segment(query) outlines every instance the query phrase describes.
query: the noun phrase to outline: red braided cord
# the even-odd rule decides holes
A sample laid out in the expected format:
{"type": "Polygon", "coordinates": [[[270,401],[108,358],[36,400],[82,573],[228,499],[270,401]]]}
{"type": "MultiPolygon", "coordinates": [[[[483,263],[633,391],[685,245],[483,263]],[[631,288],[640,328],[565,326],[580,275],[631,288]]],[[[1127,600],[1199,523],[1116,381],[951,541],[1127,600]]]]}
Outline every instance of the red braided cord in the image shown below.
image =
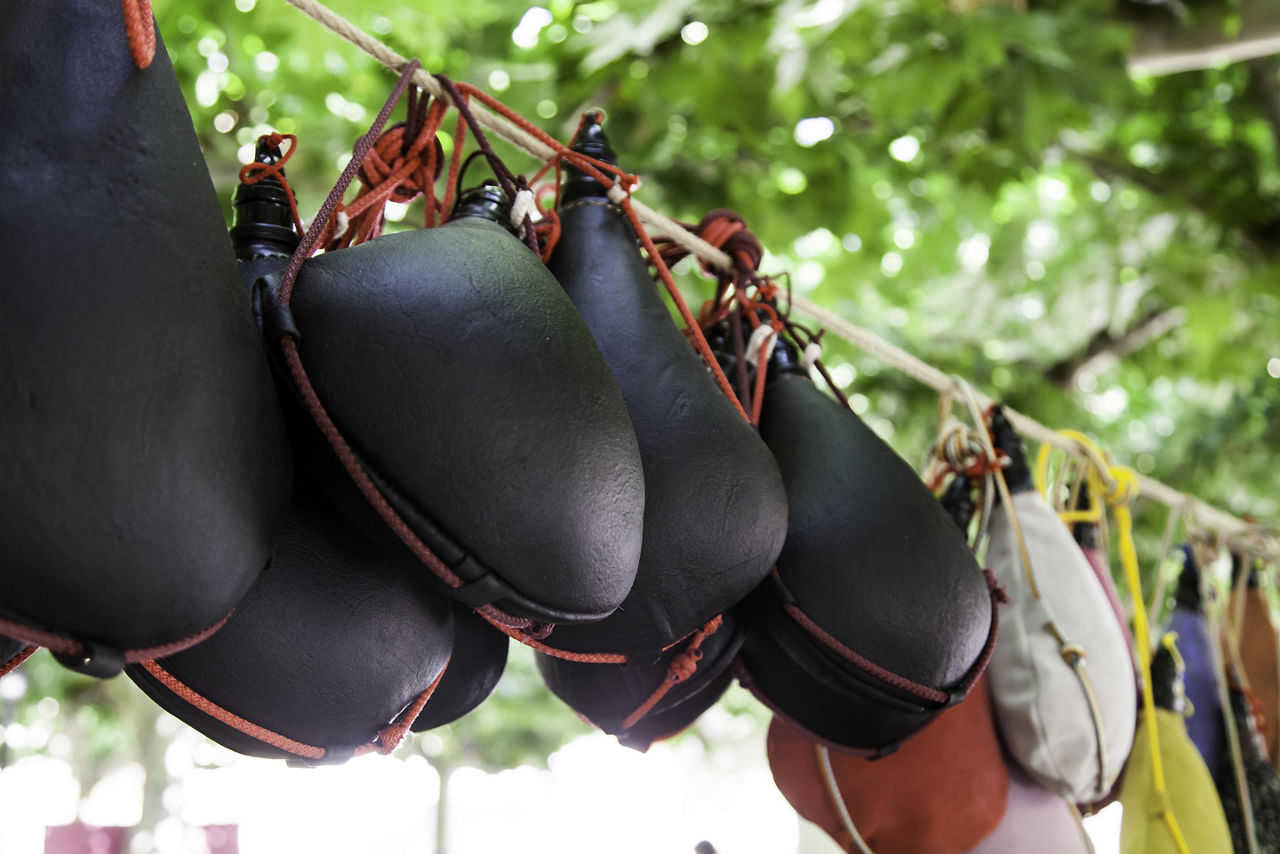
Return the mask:
{"type": "Polygon", "coordinates": [[[140,69],[147,69],[153,60],[156,47],[156,37],[150,0],[121,0],[131,54],[136,67],[140,69]]]}
{"type": "Polygon", "coordinates": [[[187,686],[154,661],[142,661],[141,666],[173,693],[205,714],[224,724],[266,744],[286,752],[309,759],[322,759],[326,753],[324,749],[299,742],[255,724],[220,706],[187,686]]]}
{"type": "Polygon", "coordinates": [[[414,722],[421,713],[444,677],[452,660],[452,654],[445,666],[433,681],[415,700],[396,721],[383,728],[373,742],[358,747],[353,754],[357,756],[372,752],[387,755],[394,751],[403,740],[414,722]]]}
{"type": "MultiPolygon", "coordinates": [[[[49,649],[54,652],[65,656],[87,658],[92,654],[88,645],[67,636],[34,628],[14,621],[0,619],[0,634],[9,637],[49,649]]],[[[123,651],[125,663],[136,663],[149,659],[170,655],[188,648],[204,640],[221,628],[234,613],[234,609],[212,625],[185,638],[164,645],[123,651]]]]}
{"type": "Polygon", "coordinates": [[[645,716],[677,685],[693,676],[702,657],[701,647],[704,641],[722,627],[723,619],[721,615],[717,615],[705,625],[691,636],[688,644],[669,664],[667,673],[663,680],[650,696],[634,711],[623,720],[622,725],[623,730],[632,728],[645,716]]]}
{"type": "Polygon", "coordinates": [[[24,662],[39,648],[34,645],[28,645],[18,653],[7,661],[0,665],[0,678],[2,678],[19,667],[24,662]]]}

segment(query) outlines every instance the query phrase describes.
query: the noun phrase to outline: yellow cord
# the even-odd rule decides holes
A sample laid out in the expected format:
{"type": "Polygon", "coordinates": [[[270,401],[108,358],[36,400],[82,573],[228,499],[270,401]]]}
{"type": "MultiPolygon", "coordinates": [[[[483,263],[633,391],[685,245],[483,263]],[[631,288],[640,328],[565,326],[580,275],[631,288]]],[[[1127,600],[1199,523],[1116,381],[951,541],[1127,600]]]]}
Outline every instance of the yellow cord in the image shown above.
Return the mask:
{"type": "Polygon", "coordinates": [[[1143,715],[1152,759],[1153,786],[1160,803],[1160,815],[1181,854],[1189,854],[1187,843],[1169,804],[1156,723],[1156,715],[1150,667],[1150,635],[1140,578],[1138,558],[1133,538],[1132,518],[1129,505],[1139,492],[1137,476],[1133,470],[1123,466],[1108,465],[1102,469],[1106,459],[1099,448],[1087,437],[1075,431],[1061,431],[1064,436],[1077,442],[1093,463],[1086,472],[1092,495],[1102,497],[1112,509],[1118,531],[1118,544],[1122,567],[1133,605],[1135,639],[1142,682],[1143,715]]]}
{"type": "MultiPolygon", "coordinates": [[[[1060,518],[1067,525],[1084,522],[1100,523],[1104,521],[1105,508],[1099,496],[1105,492],[1101,479],[1095,473],[1093,464],[1085,467],[1086,478],[1089,488],[1089,503],[1087,507],[1062,510],[1057,511],[1060,518]]],[[[1047,443],[1042,443],[1038,450],[1034,475],[1034,480],[1037,490],[1055,508],[1062,505],[1052,494],[1049,478],[1051,456],[1055,448],[1047,443]]],[[[1088,441],[1083,435],[1070,431],[1060,431],[1078,441],[1088,441]]]]}

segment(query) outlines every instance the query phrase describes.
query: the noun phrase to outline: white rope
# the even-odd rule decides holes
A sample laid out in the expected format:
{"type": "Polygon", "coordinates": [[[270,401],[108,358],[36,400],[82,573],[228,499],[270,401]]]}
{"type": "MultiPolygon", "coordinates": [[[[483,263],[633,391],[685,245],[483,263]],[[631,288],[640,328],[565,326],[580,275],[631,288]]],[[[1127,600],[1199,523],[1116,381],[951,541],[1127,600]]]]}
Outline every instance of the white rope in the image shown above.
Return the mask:
{"type": "Polygon", "coordinates": [[[874,854],[859,832],[846,805],[833,769],[828,749],[825,745],[817,745],[817,750],[822,772],[830,795],[845,829],[849,834],[861,854],[874,854]]]}
{"type": "Polygon", "coordinates": [[[762,324],[754,329],[747,343],[745,357],[748,363],[753,366],[757,366],[762,359],[766,362],[772,354],[777,341],[778,333],[770,325],[762,324]]]}
{"type": "Polygon", "coordinates": [[[822,355],[822,349],[821,344],[817,341],[810,341],[804,348],[801,359],[805,372],[809,373],[822,355]]]}
{"type": "Polygon", "coordinates": [[[531,222],[537,217],[538,211],[537,204],[532,190],[526,188],[518,191],[512,204],[510,219],[513,226],[519,232],[521,237],[525,237],[524,232],[526,228],[526,218],[531,222]]]}
{"type": "MultiPolygon", "coordinates": [[[[1183,517],[1208,529],[1220,531],[1233,547],[1272,561],[1280,561],[1280,540],[1265,530],[1162,483],[1138,474],[1142,497],[1182,510],[1183,517]]],[[[826,309],[793,294],[790,307],[814,319],[831,332],[938,391],[951,392],[959,390],[949,375],[869,331],[854,325],[826,309]]],[[[401,72],[409,60],[316,0],[285,0],[293,6],[393,70],[401,72]]],[[[681,224],[643,204],[632,196],[631,207],[653,237],[668,239],[717,270],[733,271],[731,256],[688,231],[681,224]]],[[[540,161],[550,161],[557,152],[513,122],[476,102],[470,106],[479,125],[540,161]]],[[[1075,443],[1030,418],[1007,407],[1003,410],[1011,423],[1024,437],[1052,445],[1079,457],[1081,452],[1075,443]]],[[[452,103],[447,94],[430,73],[419,68],[412,81],[428,93],[452,103]]],[[[617,202],[628,193],[616,185],[608,195],[617,202]]],[[[977,398],[985,408],[992,399],[978,393],[977,398]]]]}

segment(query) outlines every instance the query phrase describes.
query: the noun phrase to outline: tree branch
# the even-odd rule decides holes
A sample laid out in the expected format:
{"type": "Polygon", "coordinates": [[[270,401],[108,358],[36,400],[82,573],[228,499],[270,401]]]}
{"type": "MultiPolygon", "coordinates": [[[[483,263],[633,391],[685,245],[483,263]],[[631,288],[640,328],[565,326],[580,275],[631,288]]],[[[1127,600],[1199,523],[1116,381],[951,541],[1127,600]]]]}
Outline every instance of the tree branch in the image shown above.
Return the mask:
{"type": "Polygon", "coordinates": [[[1081,376],[1087,373],[1097,374],[1113,366],[1122,359],[1184,324],[1187,318],[1185,309],[1173,308],[1152,311],[1123,333],[1117,336],[1105,329],[1099,331],[1090,341],[1083,352],[1053,365],[1046,371],[1046,377],[1068,391],[1074,387],[1081,376]]]}

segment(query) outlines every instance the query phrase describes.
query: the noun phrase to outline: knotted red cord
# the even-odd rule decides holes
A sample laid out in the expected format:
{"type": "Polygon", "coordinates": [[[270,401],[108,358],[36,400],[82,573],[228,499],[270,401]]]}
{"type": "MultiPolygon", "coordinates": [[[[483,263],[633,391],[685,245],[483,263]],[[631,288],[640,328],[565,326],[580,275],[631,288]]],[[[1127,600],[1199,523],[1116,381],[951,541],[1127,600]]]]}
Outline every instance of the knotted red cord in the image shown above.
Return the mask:
{"type": "Polygon", "coordinates": [[[300,236],[304,231],[294,192],[283,171],[285,165],[293,155],[298,143],[296,134],[271,133],[260,137],[260,141],[265,141],[268,146],[279,152],[279,159],[273,163],[264,163],[256,160],[243,166],[238,173],[241,184],[254,185],[270,177],[275,179],[283,186],[288,198],[293,222],[297,232],[300,236]],[[290,144],[287,150],[283,150],[280,146],[286,141],[290,144]]]}
{"type": "Polygon", "coordinates": [[[320,242],[330,250],[345,248],[380,236],[385,222],[385,205],[390,202],[409,204],[420,196],[426,197],[425,226],[436,226],[440,206],[435,196],[434,184],[443,170],[444,162],[443,148],[437,135],[448,108],[446,103],[423,96],[415,86],[408,91],[409,102],[406,120],[389,128],[379,136],[361,162],[357,175],[363,185],[351,203],[340,205],[320,242]]]}
{"type": "Polygon", "coordinates": [[[153,15],[150,0],[121,0],[128,40],[133,60],[138,69],[147,69],[153,60],[156,47],[156,38],[153,15]]]}
{"type": "Polygon", "coordinates": [[[722,615],[717,615],[705,625],[691,635],[685,648],[670,662],[666,676],[655,691],[635,710],[622,721],[622,728],[626,730],[632,728],[646,715],[677,685],[693,676],[702,657],[701,646],[707,639],[721,628],[723,621],[722,615]]]}

